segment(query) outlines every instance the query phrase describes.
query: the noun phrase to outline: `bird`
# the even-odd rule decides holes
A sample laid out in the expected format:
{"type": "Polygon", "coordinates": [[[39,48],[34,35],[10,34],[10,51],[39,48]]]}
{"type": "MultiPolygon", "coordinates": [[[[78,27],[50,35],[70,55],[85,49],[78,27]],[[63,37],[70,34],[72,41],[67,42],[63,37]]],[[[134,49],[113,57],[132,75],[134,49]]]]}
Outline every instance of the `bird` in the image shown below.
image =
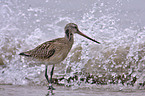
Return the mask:
{"type": "Polygon", "coordinates": [[[70,23],[66,24],[66,25],[64,29],[65,33],[65,36],[63,38],[59,38],[48,41],[45,42],[33,49],[25,52],[20,53],[19,55],[25,56],[27,57],[31,57],[39,60],[45,62],[45,77],[49,85],[48,88],[48,90],[55,90],[55,88],[53,88],[52,83],[52,78],[55,65],[56,64],[58,64],[66,58],[71,49],[74,42],[74,38],[73,37],[75,33],[76,33],[90,40],[99,44],[101,43],[97,41],[96,40],[91,38],[84,34],[80,31],[79,32],[78,26],[74,23],[70,23]],[[48,77],[47,73],[47,69],[48,65],[53,65],[50,73],[50,80],[48,77]]]}

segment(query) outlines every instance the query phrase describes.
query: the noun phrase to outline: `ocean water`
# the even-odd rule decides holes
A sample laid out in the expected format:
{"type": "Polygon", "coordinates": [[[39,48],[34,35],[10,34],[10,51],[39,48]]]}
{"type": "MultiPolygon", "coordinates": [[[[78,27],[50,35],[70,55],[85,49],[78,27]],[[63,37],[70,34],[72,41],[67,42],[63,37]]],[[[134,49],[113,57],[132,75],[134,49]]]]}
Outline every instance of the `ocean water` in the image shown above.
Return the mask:
{"type": "MultiPolygon", "coordinates": [[[[121,89],[127,86],[134,88],[141,89],[145,89],[145,22],[145,13],[144,0],[78,0],[62,0],[64,1],[56,0],[37,0],[37,2],[34,0],[0,0],[0,56],[0,84],[25,85],[46,85],[46,81],[44,77],[44,71],[45,67],[42,63],[30,60],[30,59],[22,57],[17,54],[34,48],[43,42],[64,36],[64,28],[66,24],[71,22],[76,23],[81,31],[87,35],[102,43],[100,45],[90,41],[76,34],[74,37],[75,41],[73,47],[68,55],[66,59],[56,66],[54,72],[54,82],[59,85],[70,86],[75,89],[84,88],[91,88],[92,86],[103,85],[108,85],[115,86],[119,84],[121,89]]],[[[51,69],[51,66],[48,68],[51,69]]]]}

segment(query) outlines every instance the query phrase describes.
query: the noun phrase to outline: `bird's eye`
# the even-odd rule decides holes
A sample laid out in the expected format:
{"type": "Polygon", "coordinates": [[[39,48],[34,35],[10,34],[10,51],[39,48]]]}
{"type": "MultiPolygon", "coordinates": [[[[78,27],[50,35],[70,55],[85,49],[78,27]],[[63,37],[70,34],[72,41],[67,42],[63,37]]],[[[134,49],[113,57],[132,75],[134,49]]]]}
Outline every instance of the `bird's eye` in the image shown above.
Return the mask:
{"type": "Polygon", "coordinates": [[[77,28],[77,26],[74,26],[74,28],[77,28]]]}

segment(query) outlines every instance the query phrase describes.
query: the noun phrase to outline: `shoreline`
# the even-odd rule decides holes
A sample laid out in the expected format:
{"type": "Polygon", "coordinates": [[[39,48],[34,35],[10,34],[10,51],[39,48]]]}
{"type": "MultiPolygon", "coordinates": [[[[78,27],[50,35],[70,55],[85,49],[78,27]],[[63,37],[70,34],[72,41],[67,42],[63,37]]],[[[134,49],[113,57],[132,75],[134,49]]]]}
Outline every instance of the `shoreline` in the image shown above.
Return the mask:
{"type": "MultiPolygon", "coordinates": [[[[56,90],[54,90],[54,95],[52,96],[144,96],[145,92],[145,90],[124,90],[119,91],[111,89],[108,90],[108,89],[104,87],[106,86],[102,86],[102,89],[101,87],[97,89],[98,88],[93,89],[95,88],[91,89],[93,90],[85,88],[81,89],[74,89],[62,86],[55,86],[57,85],[54,86],[56,90]]],[[[35,86],[19,85],[0,85],[0,96],[46,96],[48,91],[47,92],[47,87],[45,86],[35,86]]]]}

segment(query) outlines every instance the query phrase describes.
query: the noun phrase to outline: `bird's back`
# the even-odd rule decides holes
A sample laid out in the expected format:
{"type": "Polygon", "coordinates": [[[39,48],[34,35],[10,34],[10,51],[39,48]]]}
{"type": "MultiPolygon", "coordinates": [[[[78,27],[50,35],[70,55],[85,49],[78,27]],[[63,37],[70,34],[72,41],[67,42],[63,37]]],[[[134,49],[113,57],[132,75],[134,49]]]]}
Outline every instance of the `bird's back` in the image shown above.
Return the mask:
{"type": "Polygon", "coordinates": [[[73,41],[71,42],[68,41],[64,38],[57,38],[59,39],[55,39],[50,41],[44,42],[44,43],[29,51],[20,53],[20,55],[23,55],[28,57],[32,57],[47,63],[50,64],[55,64],[60,62],[65,59],[71,48],[73,43],[73,41]]]}

